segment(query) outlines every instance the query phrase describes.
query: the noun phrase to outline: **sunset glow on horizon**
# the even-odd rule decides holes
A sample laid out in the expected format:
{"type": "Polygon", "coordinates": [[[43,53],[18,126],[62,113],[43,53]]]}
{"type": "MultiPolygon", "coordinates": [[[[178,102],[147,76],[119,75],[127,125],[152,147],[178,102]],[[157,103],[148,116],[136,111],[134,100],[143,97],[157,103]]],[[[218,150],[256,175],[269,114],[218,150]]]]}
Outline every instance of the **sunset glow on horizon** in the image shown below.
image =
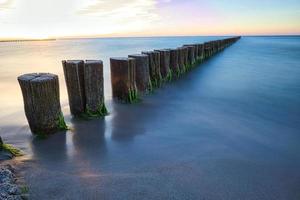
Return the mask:
{"type": "Polygon", "coordinates": [[[176,0],[41,0],[0,0],[0,39],[39,39],[73,37],[95,37],[118,36],[155,36],[178,35],[293,35],[300,34],[300,1],[296,0],[289,0],[285,1],[275,0],[248,0],[244,1],[234,0],[214,0],[210,1],[200,0],[192,0],[188,1],[176,0]]]}

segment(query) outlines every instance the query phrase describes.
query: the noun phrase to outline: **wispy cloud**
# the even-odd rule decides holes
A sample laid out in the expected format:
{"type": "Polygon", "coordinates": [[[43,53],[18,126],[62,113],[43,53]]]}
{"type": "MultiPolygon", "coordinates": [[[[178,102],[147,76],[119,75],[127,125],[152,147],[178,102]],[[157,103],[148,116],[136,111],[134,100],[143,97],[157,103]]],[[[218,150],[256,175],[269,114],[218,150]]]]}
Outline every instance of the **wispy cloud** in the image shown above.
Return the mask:
{"type": "Polygon", "coordinates": [[[0,1],[0,10],[4,10],[9,9],[13,7],[14,0],[3,0],[5,1],[0,1]]]}
{"type": "Polygon", "coordinates": [[[142,18],[147,19],[151,18],[154,19],[158,17],[155,11],[156,0],[96,0],[95,2],[85,7],[78,10],[77,13],[81,15],[92,15],[102,17],[117,18],[121,19],[132,18],[137,18],[141,17],[142,18]]]}
{"type": "Polygon", "coordinates": [[[90,4],[77,10],[77,15],[84,17],[92,17],[98,21],[98,23],[109,29],[109,26],[114,26],[116,30],[121,30],[133,31],[142,29],[150,26],[160,19],[156,6],[157,6],[157,0],[97,0],[90,4]]]}

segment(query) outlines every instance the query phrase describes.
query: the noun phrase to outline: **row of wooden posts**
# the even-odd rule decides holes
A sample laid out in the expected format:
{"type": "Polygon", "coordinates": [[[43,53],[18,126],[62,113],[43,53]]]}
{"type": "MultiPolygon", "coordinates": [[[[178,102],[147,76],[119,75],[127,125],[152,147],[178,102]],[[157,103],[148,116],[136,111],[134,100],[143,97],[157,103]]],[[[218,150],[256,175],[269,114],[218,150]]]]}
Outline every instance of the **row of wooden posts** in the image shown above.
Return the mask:
{"type": "MultiPolygon", "coordinates": [[[[160,86],[164,83],[178,78],[204,60],[237,41],[241,37],[233,37],[231,38],[207,42],[203,44],[193,44],[187,45],[174,49],[164,49],[144,52],[120,58],[111,58],[110,61],[112,90],[113,92],[113,98],[126,103],[133,103],[140,99],[140,96],[147,93],[160,86]]],[[[32,73],[22,75],[18,77],[23,96],[25,113],[31,130],[33,134],[42,135],[46,135],[54,133],[60,130],[65,130],[68,128],[65,122],[61,109],[60,100],[58,75],[47,73],[32,73]]],[[[105,106],[103,80],[103,62],[100,60],[65,60],[62,61],[68,94],[71,114],[76,117],[92,118],[107,115],[107,110],[105,106]]]]}

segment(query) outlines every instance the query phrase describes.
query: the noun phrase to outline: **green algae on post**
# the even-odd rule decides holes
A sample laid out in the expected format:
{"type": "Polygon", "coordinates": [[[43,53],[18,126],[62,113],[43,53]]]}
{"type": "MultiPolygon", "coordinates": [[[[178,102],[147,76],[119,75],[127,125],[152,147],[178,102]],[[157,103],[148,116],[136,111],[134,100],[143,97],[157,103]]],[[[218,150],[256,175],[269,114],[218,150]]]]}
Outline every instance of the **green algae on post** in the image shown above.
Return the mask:
{"type": "Polygon", "coordinates": [[[62,113],[60,113],[58,120],[59,131],[60,130],[69,130],[69,129],[66,123],[65,122],[64,117],[62,113]]]}
{"type": "Polygon", "coordinates": [[[1,145],[2,149],[10,153],[11,155],[16,156],[20,156],[24,155],[21,150],[9,144],[2,143],[4,144],[1,145]]]}

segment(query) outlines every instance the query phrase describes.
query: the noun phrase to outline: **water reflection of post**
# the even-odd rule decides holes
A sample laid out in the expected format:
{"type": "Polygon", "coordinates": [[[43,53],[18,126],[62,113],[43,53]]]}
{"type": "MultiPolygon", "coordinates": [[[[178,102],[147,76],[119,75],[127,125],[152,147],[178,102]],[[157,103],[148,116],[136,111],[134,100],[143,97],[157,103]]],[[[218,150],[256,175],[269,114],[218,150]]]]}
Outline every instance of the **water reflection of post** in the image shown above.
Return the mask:
{"type": "Polygon", "coordinates": [[[72,123],[74,127],[73,135],[72,139],[74,148],[74,155],[72,158],[72,165],[73,163],[76,175],[80,178],[80,183],[87,185],[94,185],[95,183],[101,175],[100,175],[103,168],[103,164],[108,163],[104,161],[106,157],[107,151],[105,139],[105,119],[96,119],[88,121],[84,121],[77,119],[73,119],[72,123]]]}
{"type": "Polygon", "coordinates": [[[113,115],[111,121],[111,127],[112,131],[111,135],[112,139],[116,141],[123,142],[131,141],[135,138],[134,137],[145,132],[145,127],[147,123],[147,119],[153,117],[150,115],[142,115],[140,114],[144,112],[148,113],[148,111],[146,111],[150,108],[146,105],[139,105],[131,106],[124,104],[113,103],[112,105],[113,109],[113,115]]]}
{"type": "Polygon", "coordinates": [[[87,160],[93,161],[96,156],[99,161],[99,156],[101,157],[105,155],[107,151],[106,149],[105,136],[105,120],[103,119],[97,119],[88,121],[84,121],[77,119],[73,119],[72,121],[74,129],[72,139],[74,147],[74,152],[76,159],[79,159],[82,163],[82,161],[87,160]]]}
{"type": "Polygon", "coordinates": [[[47,162],[51,162],[63,164],[62,163],[68,160],[66,140],[66,132],[62,132],[53,135],[46,139],[41,139],[35,138],[30,145],[31,148],[33,153],[33,158],[37,160],[41,160],[42,162],[40,163],[47,162]]]}

